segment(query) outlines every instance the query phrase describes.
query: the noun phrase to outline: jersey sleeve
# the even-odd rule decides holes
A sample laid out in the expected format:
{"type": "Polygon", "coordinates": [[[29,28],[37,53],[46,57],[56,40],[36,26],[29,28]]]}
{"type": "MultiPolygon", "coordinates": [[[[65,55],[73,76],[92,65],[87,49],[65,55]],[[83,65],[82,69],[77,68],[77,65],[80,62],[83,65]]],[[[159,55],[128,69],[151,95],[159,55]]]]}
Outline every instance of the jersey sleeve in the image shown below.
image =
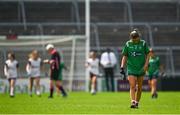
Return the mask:
{"type": "Polygon", "coordinates": [[[144,45],[145,50],[145,54],[148,54],[149,52],[150,51],[148,46],[146,42],[144,45]]]}
{"type": "Polygon", "coordinates": [[[39,62],[40,62],[40,66],[43,66],[43,62],[41,58],[38,58],[39,62]]]}
{"type": "Polygon", "coordinates": [[[5,61],[4,70],[4,74],[7,78],[8,72],[8,65],[5,61]]]}
{"type": "Polygon", "coordinates": [[[16,68],[19,68],[19,63],[17,61],[16,68]]]}
{"type": "Polygon", "coordinates": [[[90,64],[90,58],[88,58],[86,62],[88,64],[90,64]]]}
{"type": "Polygon", "coordinates": [[[128,55],[128,51],[127,42],[126,45],[123,47],[122,51],[122,55],[127,56],[128,55]]]}

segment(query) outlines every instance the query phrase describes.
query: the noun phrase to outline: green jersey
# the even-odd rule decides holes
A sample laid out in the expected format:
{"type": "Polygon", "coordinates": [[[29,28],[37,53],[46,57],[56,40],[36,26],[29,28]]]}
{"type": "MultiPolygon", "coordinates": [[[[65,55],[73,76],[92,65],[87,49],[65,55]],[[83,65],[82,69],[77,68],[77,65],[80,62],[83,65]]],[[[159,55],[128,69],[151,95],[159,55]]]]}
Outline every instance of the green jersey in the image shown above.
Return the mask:
{"type": "Polygon", "coordinates": [[[63,75],[61,74],[63,74],[62,71],[63,73],[64,63],[62,61],[59,66],[59,80],[62,80],[63,75]]]}
{"type": "Polygon", "coordinates": [[[138,77],[139,76],[141,76],[145,74],[144,70],[143,69],[146,59],[146,56],[149,52],[149,48],[144,40],[140,40],[138,43],[134,43],[132,40],[128,40],[130,41],[127,41],[122,51],[122,54],[125,56],[127,56],[127,67],[128,75],[134,75],[138,77]]]}
{"type": "Polygon", "coordinates": [[[147,72],[149,77],[152,76],[158,76],[159,71],[160,63],[159,57],[155,56],[157,57],[150,57],[149,62],[148,68],[148,72],[147,72]]]}

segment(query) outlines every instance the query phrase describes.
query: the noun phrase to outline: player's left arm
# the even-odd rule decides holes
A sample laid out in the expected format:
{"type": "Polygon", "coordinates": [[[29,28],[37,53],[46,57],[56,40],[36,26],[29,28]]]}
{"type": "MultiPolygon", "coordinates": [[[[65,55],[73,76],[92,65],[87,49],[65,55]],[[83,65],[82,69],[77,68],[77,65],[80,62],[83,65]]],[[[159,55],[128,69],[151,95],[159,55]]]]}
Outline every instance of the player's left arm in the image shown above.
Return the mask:
{"type": "Polygon", "coordinates": [[[19,62],[17,62],[16,66],[17,72],[17,74],[20,78],[21,76],[20,75],[19,62]]]}
{"type": "Polygon", "coordinates": [[[146,57],[145,63],[143,68],[145,72],[148,70],[149,62],[150,57],[149,52],[146,57]]]}
{"type": "Polygon", "coordinates": [[[145,46],[144,44],[146,58],[145,63],[143,68],[145,73],[148,69],[149,62],[150,56],[150,52],[149,48],[145,42],[145,46]]]}

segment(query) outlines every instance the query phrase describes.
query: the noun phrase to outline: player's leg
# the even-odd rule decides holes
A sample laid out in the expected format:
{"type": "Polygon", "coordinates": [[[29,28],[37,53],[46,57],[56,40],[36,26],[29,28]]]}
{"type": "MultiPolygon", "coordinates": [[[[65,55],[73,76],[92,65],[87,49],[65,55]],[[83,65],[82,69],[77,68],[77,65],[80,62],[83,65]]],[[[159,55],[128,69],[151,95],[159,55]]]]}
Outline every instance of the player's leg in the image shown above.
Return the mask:
{"type": "Polygon", "coordinates": [[[62,85],[61,86],[61,81],[60,80],[56,80],[56,87],[58,87],[61,92],[63,97],[66,97],[67,95],[67,94],[64,89],[62,85]]]}
{"type": "Polygon", "coordinates": [[[151,91],[152,86],[151,84],[151,80],[149,78],[148,83],[149,86],[151,91]]]}
{"type": "Polygon", "coordinates": [[[8,92],[10,95],[11,85],[11,78],[8,78],[9,87],[8,92]]]}
{"type": "Polygon", "coordinates": [[[36,77],[35,79],[36,83],[36,93],[39,97],[41,95],[40,90],[40,77],[36,77]]]}
{"type": "Polygon", "coordinates": [[[54,86],[54,80],[50,80],[50,96],[47,98],[53,98],[54,86]]]}
{"type": "Polygon", "coordinates": [[[33,83],[34,79],[33,77],[30,77],[29,82],[29,95],[32,96],[33,83]]]}
{"type": "Polygon", "coordinates": [[[140,100],[142,91],[143,79],[145,77],[141,76],[139,77],[137,77],[137,87],[136,100],[135,98],[136,102],[136,105],[138,108],[138,104],[140,100]]]}
{"type": "Polygon", "coordinates": [[[135,108],[135,92],[136,88],[135,90],[136,86],[136,79],[138,78],[134,77],[136,76],[130,75],[128,77],[130,88],[130,92],[131,104],[131,108],[135,108]]]}
{"type": "Polygon", "coordinates": [[[111,83],[111,91],[114,92],[115,91],[114,82],[114,75],[113,68],[110,68],[109,74],[111,83]]]}
{"type": "Polygon", "coordinates": [[[152,85],[152,79],[149,79],[148,82],[149,85],[152,98],[153,98],[152,85]]]}
{"type": "Polygon", "coordinates": [[[91,84],[92,82],[91,87],[91,94],[95,94],[96,92],[96,82],[97,78],[96,75],[93,75],[92,79],[90,80],[92,80],[91,84]]]}
{"type": "Polygon", "coordinates": [[[57,86],[56,88],[57,96],[59,96],[61,92],[57,86]]]}
{"type": "Polygon", "coordinates": [[[109,90],[109,79],[108,72],[108,68],[106,68],[104,69],[105,73],[105,78],[106,88],[108,92],[109,90]]]}
{"type": "Polygon", "coordinates": [[[14,93],[15,85],[15,78],[14,78],[10,80],[10,96],[13,97],[14,97],[14,93]]]}
{"type": "Polygon", "coordinates": [[[153,78],[155,79],[152,79],[152,93],[153,97],[157,98],[157,79],[153,78]]]}
{"type": "Polygon", "coordinates": [[[58,97],[60,95],[61,91],[59,88],[59,86],[62,86],[62,81],[60,80],[59,79],[59,83],[55,83],[59,85],[56,85],[56,90],[58,97]]]}

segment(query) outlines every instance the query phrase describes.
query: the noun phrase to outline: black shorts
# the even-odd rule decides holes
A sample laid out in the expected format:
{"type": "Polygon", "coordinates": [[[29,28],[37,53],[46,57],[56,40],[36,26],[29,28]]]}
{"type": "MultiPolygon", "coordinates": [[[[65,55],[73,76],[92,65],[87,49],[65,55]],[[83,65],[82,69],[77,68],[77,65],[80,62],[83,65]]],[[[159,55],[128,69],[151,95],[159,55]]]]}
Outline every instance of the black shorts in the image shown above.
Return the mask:
{"type": "Polygon", "coordinates": [[[59,80],[60,80],[59,74],[59,70],[53,70],[52,72],[51,70],[50,80],[56,80],[54,81],[59,80]]]}
{"type": "Polygon", "coordinates": [[[157,75],[150,75],[148,76],[149,80],[156,79],[158,79],[159,76],[157,75]]]}
{"type": "Polygon", "coordinates": [[[97,78],[97,75],[91,72],[90,73],[90,78],[92,79],[93,76],[96,76],[97,78]]]}
{"type": "Polygon", "coordinates": [[[17,78],[8,78],[8,82],[10,82],[12,80],[16,81],[17,78]]]}

